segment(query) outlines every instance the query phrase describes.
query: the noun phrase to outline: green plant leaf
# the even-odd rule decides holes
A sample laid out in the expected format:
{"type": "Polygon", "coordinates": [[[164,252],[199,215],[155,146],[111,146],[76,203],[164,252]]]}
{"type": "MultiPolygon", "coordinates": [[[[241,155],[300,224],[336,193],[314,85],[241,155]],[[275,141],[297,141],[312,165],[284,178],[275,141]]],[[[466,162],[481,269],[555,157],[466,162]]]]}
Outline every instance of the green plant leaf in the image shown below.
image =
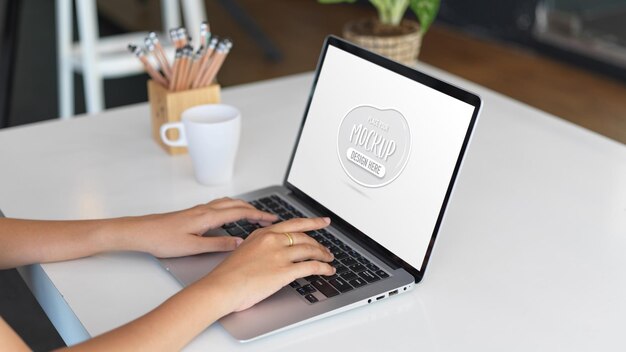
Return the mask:
{"type": "Polygon", "coordinates": [[[410,7],[417,17],[420,23],[420,30],[423,36],[427,32],[430,26],[434,21],[437,15],[439,8],[440,0],[411,0],[410,7]]]}

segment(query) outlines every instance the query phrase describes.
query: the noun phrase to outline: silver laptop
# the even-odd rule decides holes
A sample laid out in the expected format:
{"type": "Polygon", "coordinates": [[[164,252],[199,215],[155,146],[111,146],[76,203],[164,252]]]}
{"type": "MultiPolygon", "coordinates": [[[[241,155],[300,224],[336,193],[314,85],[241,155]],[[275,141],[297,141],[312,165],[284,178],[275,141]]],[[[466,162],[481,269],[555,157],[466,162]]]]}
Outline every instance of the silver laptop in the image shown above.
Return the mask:
{"type": "MultiPolygon", "coordinates": [[[[337,272],[333,277],[315,276],[298,279],[250,309],[223,317],[220,322],[231,335],[241,341],[249,341],[354,308],[374,303],[411,290],[422,278],[458,172],[480,109],[480,99],[475,95],[331,36],[324,43],[303,121],[283,185],[270,187],[238,196],[261,209],[278,214],[282,220],[298,217],[329,216],[332,220],[330,228],[308,233],[334,253],[337,272]]],[[[229,254],[213,253],[181,258],[159,260],[185,287],[207,274],[229,254]]],[[[257,227],[243,220],[210,232],[205,236],[228,235],[245,237],[257,227]]]]}

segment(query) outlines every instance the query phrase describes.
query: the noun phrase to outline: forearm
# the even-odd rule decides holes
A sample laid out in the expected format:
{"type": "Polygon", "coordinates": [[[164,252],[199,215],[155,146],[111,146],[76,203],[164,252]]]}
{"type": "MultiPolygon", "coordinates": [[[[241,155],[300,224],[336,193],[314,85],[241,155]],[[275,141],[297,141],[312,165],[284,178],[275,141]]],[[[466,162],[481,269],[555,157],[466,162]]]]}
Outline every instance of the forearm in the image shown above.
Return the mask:
{"type": "Polygon", "coordinates": [[[70,348],[70,350],[83,351],[169,351],[180,350],[196,336],[219,318],[229,313],[232,309],[228,295],[229,289],[223,285],[213,282],[210,278],[206,278],[181,291],[147,314],[121,327],[70,348]]]}
{"type": "Polygon", "coordinates": [[[67,221],[38,221],[0,218],[0,269],[36,263],[60,261],[83,257],[110,250],[132,250],[137,246],[133,244],[131,234],[134,228],[135,218],[124,218],[101,220],[67,221]]]}
{"type": "Polygon", "coordinates": [[[4,320],[0,316],[0,351],[13,351],[17,352],[22,351],[30,351],[29,347],[25,344],[17,334],[8,326],[4,320]]]}

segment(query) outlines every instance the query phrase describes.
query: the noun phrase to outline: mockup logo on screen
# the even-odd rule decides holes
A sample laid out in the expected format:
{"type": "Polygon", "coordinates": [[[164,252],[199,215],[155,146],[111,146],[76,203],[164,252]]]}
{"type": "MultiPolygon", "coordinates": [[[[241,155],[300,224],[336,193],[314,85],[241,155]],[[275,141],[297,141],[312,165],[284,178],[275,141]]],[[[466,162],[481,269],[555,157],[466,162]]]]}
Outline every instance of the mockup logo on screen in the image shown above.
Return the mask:
{"type": "Polygon", "coordinates": [[[379,109],[373,106],[363,105],[354,108],[345,115],[339,127],[337,143],[337,151],[340,162],[347,175],[357,184],[367,187],[382,187],[394,181],[402,172],[407,163],[411,147],[411,137],[408,123],[405,117],[398,111],[394,109],[379,109]]]}

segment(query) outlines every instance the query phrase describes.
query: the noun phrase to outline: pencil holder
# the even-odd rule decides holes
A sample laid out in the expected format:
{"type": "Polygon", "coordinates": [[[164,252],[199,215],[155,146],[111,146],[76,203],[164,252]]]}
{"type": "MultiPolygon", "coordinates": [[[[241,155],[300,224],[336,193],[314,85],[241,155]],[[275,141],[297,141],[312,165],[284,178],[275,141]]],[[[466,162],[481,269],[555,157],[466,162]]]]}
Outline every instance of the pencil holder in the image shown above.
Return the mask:
{"type": "MultiPolygon", "coordinates": [[[[220,103],[220,86],[216,84],[201,88],[174,92],[168,90],[159,84],[149,80],[148,83],[148,94],[151,112],[152,137],[165,151],[171,155],[181,154],[187,152],[187,148],[183,147],[171,147],[164,144],[161,139],[160,134],[160,126],[166,123],[180,121],[181,113],[188,108],[199,105],[216,103],[220,103]]],[[[178,131],[172,129],[167,132],[168,139],[174,140],[178,139],[178,131]]]]}

